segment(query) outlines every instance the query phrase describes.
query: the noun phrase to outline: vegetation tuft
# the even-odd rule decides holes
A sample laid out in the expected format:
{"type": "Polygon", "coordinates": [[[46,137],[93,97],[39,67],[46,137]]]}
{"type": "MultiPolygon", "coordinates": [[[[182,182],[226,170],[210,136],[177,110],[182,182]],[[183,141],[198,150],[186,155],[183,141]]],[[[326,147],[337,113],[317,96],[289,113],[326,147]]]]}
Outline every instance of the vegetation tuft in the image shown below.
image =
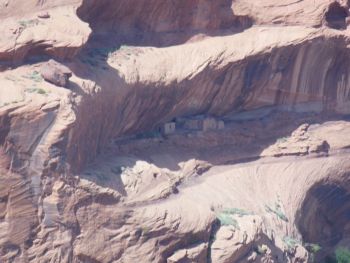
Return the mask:
{"type": "Polygon", "coordinates": [[[23,77],[31,80],[35,82],[42,82],[43,80],[43,79],[38,71],[33,71],[32,73],[25,75],[23,75],[23,77]]]}
{"type": "Polygon", "coordinates": [[[267,253],[268,249],[269,248],[265,245],[259,245],[255,250],[257,254],[261,255],[265,255],[267,253]]]}
{"type": "Polygon", "coordinates": [[[281,205],[277,202],[275,203],[275,207],[273,208],[267,205],[265,205],[265,209],[267,212],[275,214],[277,217],[286,222],[288,222],[288,219],[282,210],[282,209],[281,205]]]}
{"type": "Polygon", "coordinates": [[[221,210],[217,215],[217,219],[219,220],[220,224],[224,226],[224,225],[228,226],[229,225],[233,226],[237,229],[240,229],[239,225],[237,221],[234,217],[235,216],[241,217],[249,215],[253,215],[253,213],[242,209],[236,208],[228,208],[221,210]]]}
{"type": "Polygon", "coordinates": [[[45,90],[41,88],[29,88],[31,89],[26,89],[26,92],[31,93],[35,93],[43,95],[48,95],[48,92],[45,90]]]}
{"type": "Polygon", "coordinates": [[[237,208],[226,208],[228,209],[223,209],[223,213],[232,215],[236,215],[240,217],[247,216],[247,215],[251,215],[255,214],[253,213],[252,212],[237,208]]]}
{"type": "Polygon", "coordinates": [[[322,248],[319,244],[309,243],[305,243],[304,246],[308,251],[312,253],[316,253],[320,251],[322,248]]]}
{"type": "Polygon", "coordinates": [[[289,137],[280,137],[282,138],[278,138],[276,142],[279,143],[283,143],[287,142],[287,141],[289,137]]]}
{"type": "Polygon", "coordinates": [[[350,263],[350,250],[346,248],[340,247],[338,248],[337,248],[335,252],[336,260],[337,263],[350,263]]]}
{"type": "Polygon", "coordinates": [[[302,243],[298,240],[288,236],[285,236],[283,239],[284,244],[286,245],[289,250],[291,250],[295,248],[296,246],[301,244],[302,243]]]}
{"type": "Polygon", "coordinates": [[[27,20],[22,20],[18,22],[21,27],[25,28],[32,27],[39,24],[40,20],[39,22],[39,19],[31,19],[27,20]]]}
{"type": "Polygon", "coordinates": [[[233,218],[230,214],[227,214],[222,212],[217,215],[217,219],[220,221],[220,225],[225,226],[232,226],[236,228],[236,229],[240,229],[237,220],[233,218]]]}

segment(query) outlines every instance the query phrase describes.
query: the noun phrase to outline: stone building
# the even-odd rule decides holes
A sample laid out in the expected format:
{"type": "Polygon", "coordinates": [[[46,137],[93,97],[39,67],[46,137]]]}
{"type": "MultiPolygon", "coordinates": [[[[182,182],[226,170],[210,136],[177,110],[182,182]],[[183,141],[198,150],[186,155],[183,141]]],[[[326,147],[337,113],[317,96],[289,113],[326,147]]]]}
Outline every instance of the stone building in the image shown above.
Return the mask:
{"type": "Polygon", "coordinates": [[[222,120],[218,120],[215,118],[211,117],[197,116],[199,117],[184,118],[178,119],[177,122],[179,122],[184,129],[201,131],[218,130],[224,129],[224,123],[222,120]]]}
{"type": "Polygon", "coordinates": [[[163,135],[168,135],[174,133],[176,130],[176,123],[174,122],[170,122],[162,124],[159,127],[159,132],[163,135]]]}

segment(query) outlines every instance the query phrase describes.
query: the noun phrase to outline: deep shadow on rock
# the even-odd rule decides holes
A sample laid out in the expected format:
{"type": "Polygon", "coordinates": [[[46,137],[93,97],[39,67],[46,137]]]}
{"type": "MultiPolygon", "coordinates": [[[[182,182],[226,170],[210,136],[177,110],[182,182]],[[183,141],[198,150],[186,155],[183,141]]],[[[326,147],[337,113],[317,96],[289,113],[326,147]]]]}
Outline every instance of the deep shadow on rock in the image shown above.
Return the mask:
{"type": "Polygon", "coordinates": [[[332,257],[337,247],[345,247],[349,246],[350,225],[350,187],[349,174],[345,174],[342,176],[345,180],[343,182],[339,182],[331,180],[326,180],[316,183],[306,194],[301,209],[297,215],[296,220],[297,227],[298,227],[305,243],[317,244],[322,248],[315,256],[315,260],[318,262],[327,262],[327,258],[332,257]]]}
{"type": "Polygon", "coordinates": [[[335,29],[346,29],[347,25],[347,19],[346,19],[349,15],[349,10],[345,7],[341,6],[338,2],[333,2],[329,7],[326,13],[325,14],[325,19],[327,23],[328,26],[335,29]]]}

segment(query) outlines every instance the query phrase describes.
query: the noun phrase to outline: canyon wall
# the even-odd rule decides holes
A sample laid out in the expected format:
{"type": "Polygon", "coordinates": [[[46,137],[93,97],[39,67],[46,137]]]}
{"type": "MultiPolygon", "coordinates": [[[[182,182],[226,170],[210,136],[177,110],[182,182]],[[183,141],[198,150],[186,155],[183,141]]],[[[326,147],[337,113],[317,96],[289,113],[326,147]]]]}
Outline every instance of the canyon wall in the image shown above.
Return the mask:
{"type": "Polygon", "coordinates": [[[310,262],[312,253],[306,243],[320,243],[325,249],[317,257],[326,257],[340,244],[347,245],[349,198],[348,138],[350,106],[348,1],[315,0],[289,1],[206,0],[152,1],[137,0],[0,1],[0,27],[3,34],[0,45],[0,262],[135,262],[142,258],[147,262],[310,262]],[[163,123],[194,116],[210,116],[225,121],[224,131],[192,132],[182,130],[171,136],[160,136],[156,130],[163,123]],[[43,79],[40,74],[41,67],[51,58],[68,67],[73,73],[66,87],[59,87],[43,79]]]}

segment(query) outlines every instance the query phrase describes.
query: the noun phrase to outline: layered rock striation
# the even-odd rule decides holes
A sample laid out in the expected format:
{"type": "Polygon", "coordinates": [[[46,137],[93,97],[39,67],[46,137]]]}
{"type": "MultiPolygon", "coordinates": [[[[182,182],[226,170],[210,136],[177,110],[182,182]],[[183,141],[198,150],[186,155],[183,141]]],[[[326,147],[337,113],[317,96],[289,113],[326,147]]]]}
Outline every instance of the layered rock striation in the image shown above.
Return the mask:
{"type": "Polygon", "coordinates": [[[340,246],[348,246],[349,180],[349,120],[350,108],[348,2],[325,0],[286,1],[268,0],[252,2],[246,0],[112,1],[105,0],[63,1],[11,1],[0,1],[0,26],[1,30],[0,49],[0,262],[137,262],[141,258],[149,262],[311,262],[313,258],[320,262],[340,246]],[[172,135],[162,136],[157,129],[162,124],[197,115],[220,119],[226,128],[218,130],[195,131],[177,127],[172,135]],[[72,77],[62,85],[55,85],[41,74],[42,69],[50,59],[57,60],[72,77]],[[322,247],[321,252],[310,249],[311,244],[322,247]]]}

